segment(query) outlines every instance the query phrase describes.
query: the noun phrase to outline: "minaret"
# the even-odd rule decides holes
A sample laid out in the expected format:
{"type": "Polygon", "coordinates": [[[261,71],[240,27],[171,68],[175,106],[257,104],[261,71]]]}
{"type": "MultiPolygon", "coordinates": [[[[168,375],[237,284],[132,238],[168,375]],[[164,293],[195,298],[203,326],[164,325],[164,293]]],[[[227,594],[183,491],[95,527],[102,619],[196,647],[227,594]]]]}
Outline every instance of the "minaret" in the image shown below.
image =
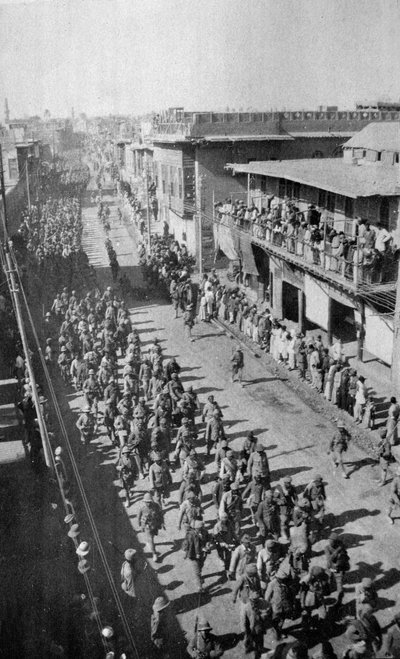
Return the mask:
{"type": "Polygon", "coordinates": [[[6,123],[8,124],[10,120],[10,113],[9,109],[8,100],[9,99],[5,98],[5,103],[4,108],[5,108],[4,112],[5,122],[6,123]]]}

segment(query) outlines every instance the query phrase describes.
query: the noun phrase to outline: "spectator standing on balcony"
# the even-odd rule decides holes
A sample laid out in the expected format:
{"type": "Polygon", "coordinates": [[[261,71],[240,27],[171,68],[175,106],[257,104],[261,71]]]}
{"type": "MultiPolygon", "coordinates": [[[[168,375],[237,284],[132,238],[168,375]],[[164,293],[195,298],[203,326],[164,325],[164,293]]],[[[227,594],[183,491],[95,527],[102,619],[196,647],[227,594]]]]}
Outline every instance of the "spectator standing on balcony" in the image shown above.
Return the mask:
{"type": "Polygon", "coordinates": [[[391,240],[392,240],[392,236],[384,227],[381,223],[377,223],[377,229],[375,241],[375,249],[379,251],[380,253],[384,253],[387,249],[391,240]]]}
{"type": "Polygon", "coordinates": [[[363,376],[359,376],[357,383],[356,395],[355,395],[354,418],[357,423],[361,423],[364,411],[365,405],[367,401],[367,388],[365,384],[365,379],[363,376]]]}

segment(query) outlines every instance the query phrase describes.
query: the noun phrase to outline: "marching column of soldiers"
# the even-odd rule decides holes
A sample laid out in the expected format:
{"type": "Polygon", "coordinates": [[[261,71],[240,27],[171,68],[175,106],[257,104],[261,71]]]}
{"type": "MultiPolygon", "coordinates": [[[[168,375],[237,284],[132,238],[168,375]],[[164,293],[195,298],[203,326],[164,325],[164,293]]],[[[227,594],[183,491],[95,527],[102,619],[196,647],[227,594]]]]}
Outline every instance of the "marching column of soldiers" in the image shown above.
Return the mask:
{"type": "MultiPolygon", "coordinates": [[[[62,378],[82,395],[83,402],[76,424],[81,441],[85,446],[94,440],[102,426],[115,449],[115,464],[125,496],[124,505],[130,509],[135,485],[142,480],[147,486],[137,511],[138,532],[142,533],[153,561],[157,563],[162,558],[157,547],[157,534],[165,527],[164,510],[171,497],[171,484],[178,481],[179,530],[184,529],[185,535],[181,549],[190,568],[191,584],[200,597],[206,589],[203,578],[203,568],[211,552],[216,551],[221,563],[221,580],[231,585],[232,600],[237,603],[245,652],[261,657],[265,634],[270,631],[284,655],[307,656],[307,650],[301,642],[283,642],[288,621],[297,621],[305,636],[318,634],[328,639],[333,623],[341,618],[341,608],[350,562],[344,540],[326,525],[325,506],[327,484],[317,472],[300,493],[288,476],[277,482],[270,469],[266,449],[251,430],[243,440],[239,452],[230,447],[224,416],[213,394],[201,402],[193,387],[185,388],[180,376],[181,367],[175,358],[165,360],[160,340],[156,337],[148,349],[143,347],[139,333],[131,319],[126,304],[109,285],[104,292],[94,288],[81,298],[64,288],[54,301],[53,326],[59,334],[47,337],[47,347],[59,343],[47,353],[49,366],[57,362],[62,378]],[[215,517],[211,524],[205,521],[203,487],[206,464],[211,459],[214,463],[212,500],[215,507],[215,517]],[[313,545],[324,538],[326,543],[322,555],[313,556],[313,545]]],[[[400,633],[391,632],[385,640],[374,613],[379,605],[373,579],[364,579],[357,587],[354,612],[346,628],[346,658],[371,657],[387,650],[391,655],[400,657],[400,633]]],[[[188,263],[178,244],[166,239],[156,239],[144,264],[153,283],[161,280],[169,292],[176,314],[191,304],[193,290],[188,263]]],[[[191,657],[220,657],[224,649],[207,620],[198,615],[194,635],[186,650],[191,657]]],[[[158,597],[153,606],[151,629],[154,656],[168,656],[166,649],[168,632],[164,613],[169,601],[158,597]]],[[[341,423],[328,446],[334,469],[339,468],[346,479],[343,456],[351,437],[341,423]]],[[[122,588],[128,596],[135,597],[134,549],[127,549],[121,574],[122,588]]],[[[388,505],[388,515],[391,520],[400,504],[400,477],[398,473],[394,478],[388,505]]],[[[232,380],[240,379],[244,363],[243,352],[238,344],[232,359],[232,380]]],[[[393,630],[400,629],[399,616],[396,612],[393,630]]]]}

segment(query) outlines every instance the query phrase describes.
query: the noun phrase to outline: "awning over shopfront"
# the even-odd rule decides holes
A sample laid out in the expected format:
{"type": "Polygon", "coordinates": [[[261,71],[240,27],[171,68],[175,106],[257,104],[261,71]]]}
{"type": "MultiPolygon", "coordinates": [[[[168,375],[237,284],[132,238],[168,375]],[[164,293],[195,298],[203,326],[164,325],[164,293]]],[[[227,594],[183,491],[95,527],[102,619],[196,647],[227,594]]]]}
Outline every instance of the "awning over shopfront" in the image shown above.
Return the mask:
{"type": "Polygon", "coordinates": [[[393,340],[394,334],[393,325],[393,321],[384,317],[377,315],[371,308],[365,307],[365,346],[366,350],[388,365],[392,364],[393,340]]]}
{"type": "Polygon", "coordinates": [[[213,227],[215,248],[220,250],[231,260],[241,260],[242,268],[244,274],[258,276],[258,272],[251,243],[249,236],[239,231],[235,230],[235,228],[220,224],[214,223],[213,227]]]}
{"type": "Polygon", "coordinates": [[[304,291],[306,299],[306,318],[326,331],[328,329],[329,307],[329,296],[319,281],[306,274],[304,278],[304,291]]]}
{"type": "Polygon", "coordinates": [[[240,256],[237,250],[237,246],[235,244],[235,240],[231,228],[225,225],[214,223],[213,226],[214,238],[214,242],[216,251],[221,250],[226,256],[230,261],[239,260],[240,256]]]}

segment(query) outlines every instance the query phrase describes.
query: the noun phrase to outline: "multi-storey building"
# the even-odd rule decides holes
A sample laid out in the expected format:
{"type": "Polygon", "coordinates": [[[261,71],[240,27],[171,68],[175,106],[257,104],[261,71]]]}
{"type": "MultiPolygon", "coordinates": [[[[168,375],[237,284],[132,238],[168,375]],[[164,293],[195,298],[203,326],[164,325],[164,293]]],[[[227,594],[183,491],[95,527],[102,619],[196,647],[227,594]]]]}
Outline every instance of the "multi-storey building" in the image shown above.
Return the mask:
{"type": "Polygon", "coordinates": [[[161,219],[167,223],[170,231],[178,240],[186,242],[190,250],[199,256],[198,249],[200,238],[200,215],[203,253],[208,263],[214,252],[212,225],[214,202],[234,197],[245,199],[247,195],[247,184],[243,177],[232,178],[225,168],[226,163],[231,162],[247,164],[259,160],[280,161],[303,158],[314,159],[340,157],[342,143],[372,121],[395,120],[400,118],[399,112],[375,110],[339,111],[335,108],[313,111],[249,113],[240,112],[218,113],[203,112],[193,113],[185,112],[181,108],[170,110],[154,122],[152,133],[154,149],[154,176],[157,183],[157,193],[161,219]]]}
{"type": "Polygon", "coordinates": [[[394,338],[394,316],[398,262],[397,249],[400,244],[399,208],[400,200],[400,122],[371,123],[344,144],[344,158],[284,160],[279,162],[265,161],[229,164],[228,168],[248,187],[248,203],[264,210],[261,219],[242,221],[227,213],[219,212],[214,227],[216,245],[232,258],[237,258],[241,264],[244,281],[260,300],[268,290],[269,302],[275,316],[296,322],[301,330],[317,327],[327,331],[329,342],[338,337],[344,341],[358,341],[358,352],[367,351],[390,366],[393,362],[394,338]],[[316,222],[317,230],[316,234],[309,231],[311,222],[316,222]]]}

